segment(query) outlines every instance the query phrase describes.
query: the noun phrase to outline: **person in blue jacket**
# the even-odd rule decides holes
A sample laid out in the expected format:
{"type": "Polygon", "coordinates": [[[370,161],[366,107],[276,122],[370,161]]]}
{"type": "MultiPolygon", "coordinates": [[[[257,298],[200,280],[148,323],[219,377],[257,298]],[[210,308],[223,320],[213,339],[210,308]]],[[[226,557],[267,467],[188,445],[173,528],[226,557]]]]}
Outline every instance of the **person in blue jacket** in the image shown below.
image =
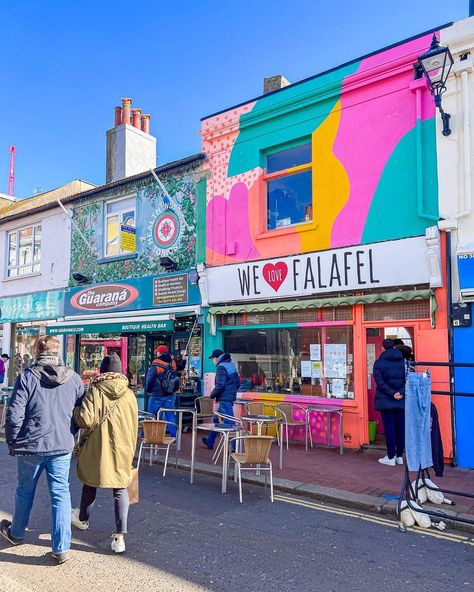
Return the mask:
{"type": "Polygon", "coordinates": [[[405,445],[405,417],[404,413],[405,399],[406,366],[402,352],[394,347],[394,341],[386,338],[383,342],[384,351],[374,364],[373,375],[377,386],[375,398],[375,409],[381,413],[385,434],[387,450],[387,455],[379,459],[379,463],[389,466],[402,465],[405,445]]]}
{"type": "MultiPolygon", "coordinates": [[[[216,367],[215,386],[211,393],[210,397],[218,402],[218,407],[217,412],[233,417],[233,405],[236,399],[237,392],[240,385],[240,379],[236,367],[232,361],[231,356],[219,349],[215,349],[210,356],[216,367]]],[[[204,445],[212,450],[217,436],[217,432],[210,432],[209,436],[202,438],[204,445]]],[[[223,423],[229,426],[235,425],[232,420],[225,419],[223,423]]],[[[215,415],[213,419],[215,424],[219,423],[219,418],[215,415]]]]}

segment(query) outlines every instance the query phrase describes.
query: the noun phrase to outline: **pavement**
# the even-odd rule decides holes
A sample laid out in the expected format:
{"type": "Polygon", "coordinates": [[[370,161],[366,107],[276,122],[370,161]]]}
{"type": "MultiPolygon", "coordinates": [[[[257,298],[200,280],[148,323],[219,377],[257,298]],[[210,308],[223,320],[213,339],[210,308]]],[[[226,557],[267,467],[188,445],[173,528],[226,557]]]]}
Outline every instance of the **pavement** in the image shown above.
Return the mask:
{"type": "MultiPolygon", "coordinates": [[[[88,532],[74,531],[71,561],[61,566],[53,565],[50,558],[49,515],[49,500],[44,477],[40,481],[25,545],[10,547],[5,540],[0,540],[0,592],[63,592],[70,589],[75,591],[180,592],[208,591],[233,592],[243,589],[256,592],[274,589],[283,592],[312,592],[316,589],[325,592],[365,592],[369,590],[451,592],[474,589],[474,536],[464,533],[412,530],[402,535],[392,517],[343,508],[287,493],[277,493],[273,505],[269,499],[268,490],[253,484],[244,484],[244,504],[239,504],[236,484],[230,482],[228,494],[222,495],[216,477],[197,473],[194,485],[189,485],[189,474],[172,466],[164,479],[160,466],[142,465],[140,479],[141,501],[130,509],[127,553],[121,557],[110,552],[110,535],[113,531],[113,504],[110,490],[100,490],[91,519],[91,528],[88,532]]],[[[0,518],[9,517],[12,511],[17,463],[7,454],[5,445],[0,443],[0,518]]],[[[77,504],[81,489],[72,468],[71,477],[72,500],[77,504]]]]}
{"type": "MultiPolygon", "coordinates": [[[[338,448],[316,447],[306,452],[303,443],[290,441],[289,449],[284,451],[282,471],[278,469],[279,463],[278,449],[276,445],[272,446],[271,458],[274,470],[275,485],[279,490],[298,495],[308,496],[321,500],[368,511],[394,515],[396,510],[396,501],[400,494],[404,478],[405,466],[388,467],[378,463],[378,459],[385,454],[385,447],[375,447],[364,450],[345,449],[344,454],[340,456],[338,448]]],[[[446,466],[443,477],[437,477],[431,472],[432,479],[440,488],[468,493],[473,496],[469,498],[448,494],[448,498],[455,502],[454,506],[450,505],[434,506],[426,503],[426,507],[452,515],[474,520],[474,471],[446,466]]],[[[221,475],[220,466],[212,465],[212,452],[205,448],[198,434],[196,452],[197,470],[210,474],[221,475]]],[[[191,454],[191,435],[183,434],[182,448],[179,464],[180,468],[189,469],[191,454]]],[[[450,527],[474,532],[474,526],[466,525],[447,520],[450,527]]],[[[249,478],[250,482],[262,482],[261,478],[249,478]]]]}

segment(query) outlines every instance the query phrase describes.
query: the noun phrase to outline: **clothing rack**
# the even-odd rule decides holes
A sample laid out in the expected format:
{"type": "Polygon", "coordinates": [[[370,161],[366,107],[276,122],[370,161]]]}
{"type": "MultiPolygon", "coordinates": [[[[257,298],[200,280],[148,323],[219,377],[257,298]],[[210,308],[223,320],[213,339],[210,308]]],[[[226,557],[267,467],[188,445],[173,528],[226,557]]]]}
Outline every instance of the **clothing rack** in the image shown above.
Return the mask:
{"type": "MultiPolygon", "coordinates": [[[[418,493],[421,487],[434,491],[438,491],[445,494],[474,499],[474,495],[466,492],[450,490],[437,486],[436,488],[432,487],[426,480],[431,480],[428,468],[423,468],[419,467],[415,481],[415,488],[410,480],[410,473],[406,462],[403,483],[397,505],[397,515],[399,522],[399,528],[400,532],[405,532],[409,529],[401,520],[402,504],[405,500],[408,508],[421,514],[425,514],[431,517],[450,520],[451,521],[470,525],[474,525],[474,519],[464,518],[458,516],[448,515],[446,513],[432,509],[426,509],[422,507],[418,500],[418,493]],[[417,507],[413,506],[416,502],[417,507]]],[[[412,362],[412,365],[420,367],[437,366],[452,367],[465,367],[474,368],[474,363],[436,362],[412,362]]],[[[451,391],[431,391],[431,394],[440,395],[446,395],[452,398],[456,396],[464,396],[473,397],[474,393],[460,393],[451,391]]],[[[444,529],[439,524],[437,528],[444,529]]],[[[430,374],[428,367],[425,371],[430,374]]],[[[454,501],[450,505],[456,505],[454,501]]]]}

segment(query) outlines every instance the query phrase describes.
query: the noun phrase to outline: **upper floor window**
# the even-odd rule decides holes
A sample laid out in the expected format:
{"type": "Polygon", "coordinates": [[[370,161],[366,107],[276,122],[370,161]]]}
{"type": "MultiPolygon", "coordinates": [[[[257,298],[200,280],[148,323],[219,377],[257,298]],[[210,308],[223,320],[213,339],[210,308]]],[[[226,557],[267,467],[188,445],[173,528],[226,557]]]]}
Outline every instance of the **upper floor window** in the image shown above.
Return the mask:
{"type": "Polygon", "coordinates": [[[267,155],[265,178],[267,186],[267,230],[271,230],[312,221],[312,165],[311,142],[267,155]]]}
{"type": "Polygon", "coordinates": [[[41,225],[36,225],[15,230],[8,233],[8,249],[7,272],[7,278],[16,277],[36,273],[40,271],[41,244],[41,225]]]}
{"type": "Polygon", "coordinates": [[[136,221],[136,198],[134,196],[121,199],[110,201],[105,204],[105,227],[104,231],[105,241],[105,256],[115,256],[136,252],[136,237],[135,233],[136,221]]]}

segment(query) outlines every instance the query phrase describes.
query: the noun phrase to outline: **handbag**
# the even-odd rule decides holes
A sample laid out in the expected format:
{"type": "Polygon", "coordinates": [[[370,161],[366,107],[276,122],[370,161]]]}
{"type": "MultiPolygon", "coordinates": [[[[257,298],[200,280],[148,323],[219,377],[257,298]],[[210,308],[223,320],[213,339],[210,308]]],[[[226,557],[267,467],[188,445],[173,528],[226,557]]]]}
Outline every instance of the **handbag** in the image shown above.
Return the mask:
{"type": "Polygon", "coordinates": [[[81,451],[88,439],[101,424],[108,418],[119,403],[120,399],[118,399],[109,409],[96,425],[91,429],[85,432],[81,437],[79,441],[74,448],[74,455],[79,458],[81,451]]]}
{"type": "Polygon", "coordinates": [[[139,502],[139,473],[138,468],[134,468],[132,467],[131,471],[131,475],[128,487],[127,488],[129,499],[129,505],[135,504],[139,502]]]}

